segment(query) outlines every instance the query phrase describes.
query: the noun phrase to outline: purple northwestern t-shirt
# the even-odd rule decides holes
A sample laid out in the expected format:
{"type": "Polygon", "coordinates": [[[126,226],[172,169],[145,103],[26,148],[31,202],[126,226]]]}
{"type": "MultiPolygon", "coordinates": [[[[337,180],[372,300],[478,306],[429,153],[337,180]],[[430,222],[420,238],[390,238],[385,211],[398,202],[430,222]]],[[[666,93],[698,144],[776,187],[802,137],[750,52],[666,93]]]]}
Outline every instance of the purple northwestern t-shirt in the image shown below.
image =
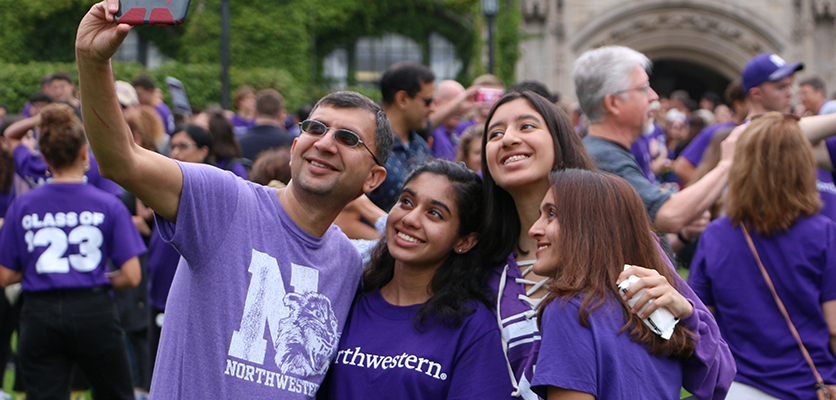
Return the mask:
{"type": "Polygon", "coordinates": [[[541,323],[542,341],[532,384],[533,391],[545,399],[549,385],[591,394],[597,398],[610,400],[625,399],[667,400],[679,398],[683,374],[682,364],[679,359],[651,355],[643,344],[632,341],[627,333],[619,333],[625,323],[623,308],[618,300],[608,298],[606,302],[589,312],[588,327],[581,326],[578,316],[582,299],[575,296],[570,299],[558,298],[546,306],[541,323]]]}
{"type": "Polygon", "coordinates": [[[178,265],[180,261],[180,255],[177,251],[171,244],[164,241],[160,235],[159,230],[155,227],[152,231],[148,247],[148,257],[147,261],[148,279],[148,300],[150,305],[159,310],[165,310],[167,297],[178,265]]]}
{"type": "Polygon", "coordinates": [[[234,134],[238,137],[242,136],[247,133],[248,130],[256,125],[256,121],[255,118],[251,119],[245,119],[235,112],[230,120],[233,126],[233,130],[234,134]]]}
{"type": "Polygon", "coordinates": [[[683,157],[696,167],[701,161],[705,152],[711,141],[715,133],[720,130],[734,127],[738,125],[732,120],[719,123],[704,128],[685,148],[681,153],[679,157],[683,157]]]}
{"type": "Polygon", "coordinates": [[[362,271],[360,255],[339,228],[332,225],[321,239],[306,233],[287,214],[279,201],[276,190],[245,181],[228,172],[203,164],[180,163],[184,180],[175,224],[156,216],[162,238],[172,243],[182,255],[169,294],[151,391],[153,399],[306,399],[314,396],[334,355],[362,271]]]}
{"type": "Polygon", "coordinates": [[[164,102],[161,102],[156,106],[154,108],[160,116],[166,131],[169,136],[173,135],[176,128],[175,125],[175,120],[173,114],[171,110],[164,102]]]}
{"type": "Polygon", "coordinates": [[[116,268],[120,267],[128,260],[145,252],[145,245],[132,221],[129,211],[119,199],[90,185],[81,183],[53,183],[32,189],[16,198],[10,206],[0,233],[0,264],[12,270],[23,271],[22,290],[32,292],[59,289],[86,288],[110,285],[110,280],[105,276],[107,260],[111,260],[116,268]]]}
{"type": "MultiPolygon", "coordinates": [[[[739,227],[734,227],[727,216],[710,223],[701,236],[690,269],[689,282],[706,304],[714,307],[718,325],[736,360],[738,371],[736,381],[753,386],[773,396],[780,398],[815,399],[814,378],[773,298],[739,227]]],[[[825,383],[836,384],[836,360],[829,346],[830,335],[820,304],[836,299],[836,223],[820,215],[800,218],[787,232],[765,237],[752,233],[752,238],[762,262],[825,383]]]]}
{"type": "Polygon", "coordinates": [[[421,327],[420,333],[414,326],[414,317],[422,305],[398,306],[388,303],[376,289],[368,294],[359,295],[352,309],[351,316],[340,341],[339,349],[329,371],[328,386],[323,388],[329,399],[449,399],[511,399],[512,389],[501,345],[499,330],[493,315],[483,304],[468,303],[476,312],[464,318],[462,325],[451,327],[435,322],[421,327]]]}
{"type": "MultiPolygon", "coordinates": [[[[14,148],[13,155],[15,163],[15,173],[19,176],[32,188],[45,184],[49,176],[49,168],[46,162],[40,154],[32,152],[29,148],[21,144],[14,148]]],[[[98,165],[94,157],[90,153],[89,157],[90,167],[85,173],[88,183],[117,197],[121,196],[122,190],[118,184],[101,176],[98,169],[98,165]]]]}

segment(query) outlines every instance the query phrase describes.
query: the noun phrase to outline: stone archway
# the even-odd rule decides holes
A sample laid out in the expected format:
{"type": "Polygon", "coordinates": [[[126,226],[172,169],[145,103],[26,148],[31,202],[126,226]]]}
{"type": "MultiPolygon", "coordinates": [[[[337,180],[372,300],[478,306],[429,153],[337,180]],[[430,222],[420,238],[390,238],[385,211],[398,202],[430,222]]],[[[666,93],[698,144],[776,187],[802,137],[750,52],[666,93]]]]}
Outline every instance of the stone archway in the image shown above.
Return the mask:
{"type": "MultiPolygon", "coordinates": [[[[776,23],[746,6],[746,2],[711,0],[652,0],[631,2],[597,12],[580,15],[577,1],[567,0],[557,2],[565,5],[556,12],[551,10],[545,24],[541,36],[532,40],[559,42],[552,56],[545,59],[532,51],[531,57],[524,53],[523,62],[548,66],[549,74],[540,77],[563,93],[572,93],[571,66],[575,58],[587,50],[604,45],[616,44],[630,47],[645,54],[653,61],[672,62],[676,65],[691,65],[696,69],[701,68],[726,82],[739,77],[746,62],[755,55],[764,52],[780,53],[787,49],[792,27],[776,28],[776,23]]],[[[792,21],[793,10],[790,2],[786,2],[787,20],[792,21]]],[[[533,24],[527,21],[524,25],[530,35],[533,24]]],[[[532,0],[524,0],[524,5],[532,0]]]]}

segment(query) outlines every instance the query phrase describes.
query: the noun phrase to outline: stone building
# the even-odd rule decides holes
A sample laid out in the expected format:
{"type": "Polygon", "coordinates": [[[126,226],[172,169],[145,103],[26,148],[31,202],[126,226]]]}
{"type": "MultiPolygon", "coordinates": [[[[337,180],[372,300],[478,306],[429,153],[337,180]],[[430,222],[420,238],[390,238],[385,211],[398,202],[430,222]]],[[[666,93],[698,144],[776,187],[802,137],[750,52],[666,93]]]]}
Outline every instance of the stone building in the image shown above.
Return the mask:
{"type": "Polygon", "coordinates": [[[519,0],[524,14],[521,28],[525,35],[516,69],[517,80],[532,79],[542,81],[568,98],[575,98],[571,74],[572,64],[577,56],[590,49],[604,45],[613,44],[628,46],[645,54],[655,63],[650,83],[661,96],[677,89],[687,89],[693,98],[708,90],[722,95],[727,82],[739,77],[745,64],[752,56],[764,52],[776,53],[789,62],[800,61],[805,62],[805,68],[797,77],[818,75],[826,82],[828,94],[836,90],[836,56],[834,22],[836,14],[836,0],[519,0]]]}

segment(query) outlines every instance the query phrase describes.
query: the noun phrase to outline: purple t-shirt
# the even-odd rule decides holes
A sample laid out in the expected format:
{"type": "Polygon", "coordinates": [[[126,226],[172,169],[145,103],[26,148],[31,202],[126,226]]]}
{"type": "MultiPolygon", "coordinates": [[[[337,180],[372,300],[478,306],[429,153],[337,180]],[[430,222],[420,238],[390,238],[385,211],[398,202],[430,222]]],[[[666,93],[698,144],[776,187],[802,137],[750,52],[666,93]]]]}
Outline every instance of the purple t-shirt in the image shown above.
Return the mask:
{"type": "Polygon", "coordinates": [[[76,183],[52,183],[31,190],[17,197],[10,206],[0,234],[0,264],[12,270],[23,271],[22,290],[32,292],[58,289],[83,288],[110,285],[110,280],[104,275],[108,258],[118,268],[130,259],[145,252],[145,245],[132,221],[129,211],[119,199],[88,184],[76,183]]]}
{"type": "Polygon", "coordinates": [[[679,157],[683,157],[696,167],[701,161],[705,152],[711,141],[715,133],[720,130],[734,127],[738,125],[732,120],[729,121],[718,123],[705,128],[689,143],[681,153],[679,157]]]}
{"type": "Polygon", "coordinates": [[[665,144],[664,138],[665,134],[664,129],[658,124],[654,122],[653,125],[654,129],[652,133],[642,135],[631,145],[630,152],[633,154],[640,169],[648,180],[653,184],[657,184],[657,177],[653,172],[651,166],[654,156],[651,152],[650,145],[651,141],[655,139],[658,146],[664,146],[665,144]]]}
{"type": "Polygon", "coordinates": [[[0,216],[5,216],[8,208],[14,198],[16,194],[13,185],[9,193],[0,193],[0,216]]]}
{"type": "Polygon", "coordinates": [[[163,101],[158,104],[154,108],[160,116],[166,131],[169,136],[173,135],[176,128],[175,125],[175,120],[173,114],[171,110],[163,101]]]}
{"type": "Polygon", "coordinates": [[[31,113],[31,109],[32,105],[31,102],[27,101],[24,105],[20,115],[24,117],[25,118],[29,118],[32,116],[31,113]]]}
{"type": "MultiPolygon", "coordinates": [[[[681,361],[684,373],[681,385],[698,399],[720,400],[725,398],[736,371],[734,361],[728,346],[721,336],[717,323],[712,315],[698,297],[673,269],[668,258],[664,256],[665,261],[672,270],[678,291],[693,304],[693,311],[691,315],[683,319],[679,322],[697,336],[696,346],[694,356],[681,361]]],[[[510,254],[506,265],[494,269],[488,280],[489,286],[498,296],[497,303],[500,314],[502,333],[508,344],[507,354],[509,363],[519,387],[523,394],[531,391],[530,385],[540,345],[540,332],[537,327],[536,313],[528,302],[522,300],[526,293],[520,269],[515,260],[515,254],[510,254]]],[[[657,248],[660,253],[665,253],[657,243],[657,248]]]]}
{"type": "MultiPolygon", "coordinates": [[[[701,236],[690,269],[689,282],[706,304],[715,307],[715,315],[723,336],[727,341],[737,363],[738,374],[735,380],[750,385],[779,398],[794,398],[815,399],[814,378],[773,298],[739,227],[733,227],[727,216],[710,223],[701,236]]],[[[829,349],[830,334],[821,307],[822,303],[836,299],[836,224],[820,214],[799,219],[787,232],[765,237],[752,233],[753,242],[775,287],[825,383],[836,384],[836,359],[829,349]]]]}
{"type": "Polygon", "coordinates": [[[251,119],[245,119],[235,112],[230,120],[233,126],[233,131],[236,136],[242,136],[247,133],[248,130],[256,125],[256,121],[255,118],[251,119]]]}
{"type": "Polygon", "coordinates": [[[162,238],[172,243],[182,256],[170,290],[150,397],[157,399],[201,399],[224,398],[262,399],[306,399],[315,394],[337,349],[341,332],[358,285],[362,269],[360,255],[339,228],[332,225],[321,239],[306,233],[287,214],[279,201],[276,190],[239,179],[233,173],[202,164],[179,163],[184,178],[176,225],[156,216],[162,238]]]}
{"type": "Polygon", "coordinates": [[[164,241],[160,235],[159,230],[155,227],[152,231],[148,247],[148,258],[147,262],[148,278],[148,300],[150,305],[159,310],[165,310],[167,297],[178,265],[180,261],[180,255],[177,251],[171,244],[164,241]]]}
{"type": "Polygon", "coordinates": [[[836,222],[836,185],[834,182],[833,172],[820,169],[817,169],[817,188],[819,192],[822,203],[820,214],[836,222]]]}
{"type": "Polygon", "coordinates": [[[234,164],[231,167],[227,168],[229,163],[234,159],[230,158],[223,158],[225,159],[216,160],[215,164],[219,168],[223,170],[227,170],[231,171],[236,175],[244,179],[248,179],[247,169],[241,161],[240,159],[234,164]]]}
{"type": "Polygon", "coordinates": [[[414,327],[414,317],[422,305],[398,306],[388,303],[376,289],[375,291],[357,297],[339,345],[339,349],[329,371],[328,386],[323,388],[329,399],[368,399],[375,398],[398,399],[511,399],[512,389],[501,345],[499,331],[492,313],[483,304],[469,303],[477,311],[465,317],[461,326],[451,327],[438,323],[423,326],[421,333],[414,327]]]}
{"type": "Polygon", "coordinates": [[[630,152],[633,154],[640,169],[649,182],[656,184],[656,177],[651,168],[651,163],[653,159],[650,153],[650,142],[648,136],[642,135],[631,145],[630,152]]]}
{"type": "Polygon", "coordinates": [[[466,129],[475,124],[475,120],[467,120],[459,123],[452,131],[447,127],[442,125],[435,129],[432,134],[433,139],[432,150],[434,157],[451,161],[455,161],[458,149],[459,141],[458,139],[466,129]]]}
{"type": "Polygon", "coordinates": [[[679,359],[651,355],[643,344],[632,341],[627,333],[619,333],[625,323],[622,304],[611,297],[603,304],[589,312],[587,328],[581,325],[578,318],[582,298],[574,297],[570,299],[556,299],[545,308],[542,320],[542,341],[532,384],[533,391],[545,399],[549,386],[590,393],[598,399],[656,399],[661,400],[678,399],[683,377],[683,368],[679,359]]]}
{"type": "MultiPolygon", "coordinates": [[[[32,188],[45,184],[49,176],[49,168],[46,162],[40,154],[32,152],[29,148],[24,145],[20,144],[13,150],[13,155],[15,163],[15,173],[19,176],[32,188]]],[[[101,176],[98,169],[98,165],[94,157],[90,154],[89,159],[90,167],[85,173],[88,183],[117,197],[121,196],[122,190],[118,184],[101,176]]]]}

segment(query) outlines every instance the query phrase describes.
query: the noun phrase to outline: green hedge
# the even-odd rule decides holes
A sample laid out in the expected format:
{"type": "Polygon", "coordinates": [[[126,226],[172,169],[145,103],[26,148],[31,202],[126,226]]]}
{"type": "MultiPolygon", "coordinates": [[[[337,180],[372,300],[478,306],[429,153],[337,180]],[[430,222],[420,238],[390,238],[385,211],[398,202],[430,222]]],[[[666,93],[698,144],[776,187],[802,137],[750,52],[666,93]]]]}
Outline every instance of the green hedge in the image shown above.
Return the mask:
{"type": "MultiPolygon", "coordinates": [[[[130,82],[137,74],[146,73],[154,77],[165,96],[165,101],[170,104],[170,98],[164,83],[165,77],[172,76],[183,82],[192,107],[201,109],[212,103],[221,103],[220,65],[187,64],[175,62],[165,63],[159,68],[150,70],[137,63],[127,63],[113,62],[114,78],[130,82]]],[[[40,90],[40,80],[44,75],[60,71],[68,72],[77,79],[77,67],[75,63],[51,63],[33,62],[28,64],[7,64],[0,66],[0,104],[5,104],[13,114],[19,112],[32,93],[40,90]]],[[[285,97],[288,110],[293,110],[301,104],[314,101],[323,94],[309,88],[305,84],[298,82],[287,70],[268,68],[256,68],[244,69],[232,67],[230,71],[231,98],[234,91],[238,86],[246,84],[258,89],[275,88],[285,97]]]]}

